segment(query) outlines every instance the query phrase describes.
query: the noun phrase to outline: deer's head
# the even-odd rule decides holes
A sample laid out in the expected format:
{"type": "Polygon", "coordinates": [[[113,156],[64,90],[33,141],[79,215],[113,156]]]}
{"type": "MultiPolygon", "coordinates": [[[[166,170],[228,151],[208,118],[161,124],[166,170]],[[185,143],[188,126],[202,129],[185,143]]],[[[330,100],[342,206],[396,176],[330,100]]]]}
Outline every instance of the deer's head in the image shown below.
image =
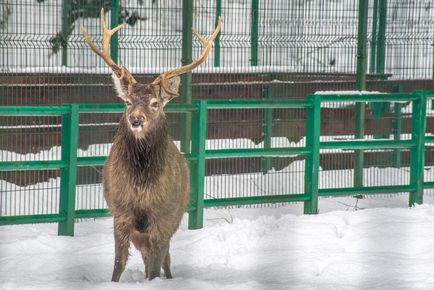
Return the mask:
{"type": "Polygon", "coordinates": [[[124,23],[110,30],[107,27],[104,16],[104,10],[101,8],[101,23],[103,30],[102,50],[99,50],[91,40],[83,26],[81,26],[81,31],[86,41],[92,50],[106,62],[113,72],[113,79],[118,95],[126,104],[125,121],[132,132],[137,138],[143,138],[148,130],[153,128],[160,118],[164,118],[164,114],[163,110],[164,106],[174,98],[178,96],[180,81],[179,75],[189,72],[204,62],[209,54],[212,44],[214,40],[220,31],[222,22],[220,17],[216,28],[208,41],[193,29],[194,34],[196,35],[203,45],[203,49],[200,55],[193,63],[170,70],[160,74],[151,84],[142,84],[137,82],[129,71],[124,67],[117,65],[110,56],[110,37],[124,26],[124,23]]]}

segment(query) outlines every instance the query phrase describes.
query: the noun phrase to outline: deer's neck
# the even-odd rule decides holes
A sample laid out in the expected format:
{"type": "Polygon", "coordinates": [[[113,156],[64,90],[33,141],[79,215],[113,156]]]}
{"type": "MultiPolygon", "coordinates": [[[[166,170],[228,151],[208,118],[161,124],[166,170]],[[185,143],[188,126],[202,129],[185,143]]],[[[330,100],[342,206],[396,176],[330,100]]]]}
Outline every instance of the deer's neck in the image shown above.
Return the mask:
{"type": "Polygon", "coordinates": [[[132,178],[132,180],[136,185],[141,186],[148,184],[159,177],[163,170],[166,163],[167,150],[169,141],[166,124],[162,121],[160,125],[147,133],[144,138],[138,139],[134,136],[126,125],[124,125],[125,128],[120,127],[117,134],[116,142],[119,147],[120,159],[124,164],[132,178]]]}

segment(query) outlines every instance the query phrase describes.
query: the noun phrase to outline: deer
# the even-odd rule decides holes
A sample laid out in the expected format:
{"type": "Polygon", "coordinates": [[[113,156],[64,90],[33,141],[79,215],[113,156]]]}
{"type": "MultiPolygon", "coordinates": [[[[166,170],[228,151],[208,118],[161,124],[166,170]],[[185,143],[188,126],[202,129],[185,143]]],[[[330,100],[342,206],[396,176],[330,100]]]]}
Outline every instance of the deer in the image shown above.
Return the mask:
{"type": "Polygon", "coordinates": [[[163,72],[149,84],[138,83],[126,67],[117,65],[110,55],[110,38],[125,25],[120,25],[108,30],[104,15],[104,9],[100,10],[100,19],[103,32],[101,51],[92,41],[82,24],[80,28],[86,42],[94,53],[103,59],[112,71],[112,77],[118,97],[125,102],[125,111],[121,117],[113,139],[112,147],[103,168],[102,179],[104,197],[113,218],[113,223],[115,254],[112,281],[117,283],[125,269],[131,242],[141,254],[145,268],[145,278],[151,280],[160,276],[162,268],[167,279],[173,278],[170,267],[171,261],[169,250],[171,238],[177,230],[188,205],[190,194],[189,166],[187,162],[169,136],[164,108],[166,104],[179,95],[180,75],[191,71],[206,60],[215,39],[221,29],[222,21],[219,17],[216,29],[207,40],[194,29],[192,30],[203,46],[200,56],[192,63],[163,72]]]}

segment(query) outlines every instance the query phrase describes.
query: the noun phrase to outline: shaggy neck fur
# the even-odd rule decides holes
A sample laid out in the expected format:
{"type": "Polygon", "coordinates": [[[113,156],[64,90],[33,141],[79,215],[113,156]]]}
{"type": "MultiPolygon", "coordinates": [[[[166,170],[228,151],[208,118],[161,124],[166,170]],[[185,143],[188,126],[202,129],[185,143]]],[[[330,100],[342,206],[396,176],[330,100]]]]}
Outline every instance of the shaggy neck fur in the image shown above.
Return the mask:
{"type": "Polygon", "coordinates": [[[163,118],[156,122],[155,126],[152,126],[143,138],[137,139],[132,133],[125,120],[121,121],[115,138],[119,152],[120,161],[124,163],[124,168],[129,174],[134,185],[141,187],[151,184],[155,184],[165,165],[168,137],[166,124],[166,120],[163,118]]]}

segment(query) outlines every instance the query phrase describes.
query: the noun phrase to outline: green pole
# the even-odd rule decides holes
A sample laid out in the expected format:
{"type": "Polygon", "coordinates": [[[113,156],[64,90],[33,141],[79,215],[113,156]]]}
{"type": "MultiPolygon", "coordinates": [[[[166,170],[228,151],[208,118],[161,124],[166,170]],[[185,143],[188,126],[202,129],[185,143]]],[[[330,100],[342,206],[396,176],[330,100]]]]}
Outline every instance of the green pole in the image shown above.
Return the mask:
{"type": "MultiPolygon", "coordinates": [[[[358,32],[357,55],[357,65],[356,86],[356,90],[361,91],[366,89],[366,54],[367,34],[368,0],[359,0],[358,32]]],[[[364,139],[365,123],[365,102],[357,102],[355,108],[355,139],[364,139]]],[[[364,158],[362,150],[355,150],[354,186],[363,186],[363,170],[364,158]]]]}
{"type": "Polygon", "coordinates": [[[373,8],[372,29],[372,37],[370,51],[370,59],[369,72],[372,74],[376,73],[376,67],[377,39],[377,32],[378,12],[378,0],[374,0],[373,8]]]}
{"type": "MultiPolygon", "coordinates": [[[[372,73],[380,74],[384,74],[385,64],[385,35],[386,31],[387,9],[387,0],[375,0],[375,2],[378,2],[377,8],[378,16],[378,32],[376,35],[375,60],[375,71],[372,73]]],[[[389,111],[390,104],[383,102],[376,102],[371,105],[373,112],[373,116],[377,118],[382,118],[383,114],[389,111]]],[[[373,138],[388,138],[390,132],[385,132],[382,134],[375,134],[373,138]]]]}
{"type": "Polygon", "coordinates": [[[190,229],[199,229],[203,227],[204,196],[205,166],[205,146],[207,130],[207,100],[199,100],[194,102],[198,107],[198,111],[193,114],[193,123],[192,155],[198,158],[192,162],[190,177],[191,183],[191,194],[190,203],[194,209],[189,212],[188,227],[190,229]]]}
{"type": "Polygon", "coordinates": [[[378,8],[379,12],[378,34],[376,58],[376,73],[380,74],[384,74],[385,66],[385,36],[386,32],[387,14],[387,0],[379,0],[379,4],[378,8]]]}
{"type": "Polygon", "coordinates": [[[258,14],[259,0],[252,0],[251,9],[251,18],[252,16],[251,23],[251,66],[257,66],[258,62],[258,14]]]}
{"type": "MultiPolygon", "coordinates": [[[[193,0],[183,0],[182,15],[182,65],[186,65],[192,63],[192,29],[193,25],[192,21],[193,5],[193,0]]],[[[185,153],[190,153],[191,128],[191,113],[186,113],[181,115],[181,151],[185,153]]],[[[192,104],[192,74],[193,73],[189,72],[181,75],[181,102],[188,104],[192,104]]]]}
{"type": "MultiPolygon", "coordinates": [[[[111,19],[111,27],[112,29],[116,27],[119,23],[119,0],[112,0],[110,1],[111,19]]],[[[118,63],[118,48],[119,36],[119,32],[114,34],[111,38],[110,47],[110,52],[111,56],[115,63],[118,63]]]]}
{"type": "Polygon", "coordinates": [[[304,202],[304,214],[318,214],[318,199],[319,193],[318,186],[319,178],[320,144],[321,107],[321,96],[317,95],[309,95],[308,100],[312,103],[312,107],[306,108],[306,146],[310,152],[305,155],[305,180],[304,185],[305,189],[305,193],[309,195],[309,200],[304,202]]]}
{"type": "MultiPolygon", "coordinates": [[[[263,135],[264,143],[264,149],[270,149],[272,144],[271,143],[273,131],[273,109],[264,109],[263,135]]],[[[261,160],[261,168],[263,173],[267,173],[272,167],[272,159],[269,157],[263,157],[261,160]]],[[[265,89],[265,90],[263,94],[263,98],[270,100],[272,99],[272,86],[270,83],[265,89]]]]}
{"type": "MultiPolygon", "coordinates": [[[[402,107],[402,103],[396,102],[394,105],[394,116],[392,126],[393,126],[393,130],[394,140],[398,141],[400,140],[400,136],[402,132],[402,112],[401,114],[402,107]]],[[[401,150],[399,149],[394,149],[393,152],[392,157],[393,163],[395,167],[400,168],[401,166],[401,150]]]]}
{"type": "Polygon", "coordinates": [[[62,146],[61,155],[62,160],[68,165],[66,167],[61,169],[60,174],[61,179],[59,205],[59,213],[66,216],[66,221],[58,223],[58,235],[74,236],[75,195],[76,185],[77,159],[78,136],[79,126],[79,106],[75,104],[70,106],[70,112],[67,114],[62,116],[62,127],[61,142],[62,146]]]}
{"type": "MultiPolygon", "coordinates": [[[[221,33],[219,33],[216,38],[214,42],[214,67],[220,67],[220,37],[221,33]]],[[[216,16],[215,27],[217,26],[219,17],[221,16],[221,1],[223,0],[217,0],[216,7],[216,16]]]]}
{"type": "Polygon", "coordinates": [[[409,199],[409,206],[413,206],[415,203],[419,204],[423,204],[423,193],[424,171],[425,140],[426,124],[426,95],[422,93],[415,93],[419,95],[418,100],[413,101],[412,114],[412,141],[415,141],[416,145],[410,151],[411,156],[410,165],[410,185],[414,185],[416,189],[412,192],[410,192],[409,199]]]}
{"type": "MultiPolygon", "coordinates": [[[[402,133],[402,103],[398,102],[394,102],[394,117],[392,123],[392,127],[394,138],[394,140],[399,141],[402,133]]],[[[392,161],[395,167],[400,168],[401,166],[401,149],[394,149],[392,155],[392,161]]],[[[398,92],[398,93],[403,91],[403,86],[404,85],[400,84],[398,85],[393,87],[392,90],[394,92],[398,92]]]]}
{"type": "MultiPolygon", "coordinates": [[[[370,52],[370,60],[369,71],[372,75],[377,73],[377,43],[378,33],[377,35],[378,29],[378,1],[380,0],[374,0],[373,10],[372,29],[372,36],[370,52]]],[[[372,112],[373,116],[378,118],[381,117],[381,107],[382,107],[381,103],[380,103],[374,102],[376,103],[371,103],[370,106],[372,108],[372,112]]],[[[382,136],[377,134],[373,136],[375,137],[373,138],[379,138],[382,136]]]]}
{"type": "Polygon", "coordinates": [[[61,42],[62,46],[62,66],[67,66],[68,64],[68,40],[69,36],[71,33],[71,21],[72,1],[63,1],[62,18],[62,38],[61,42]]]}

